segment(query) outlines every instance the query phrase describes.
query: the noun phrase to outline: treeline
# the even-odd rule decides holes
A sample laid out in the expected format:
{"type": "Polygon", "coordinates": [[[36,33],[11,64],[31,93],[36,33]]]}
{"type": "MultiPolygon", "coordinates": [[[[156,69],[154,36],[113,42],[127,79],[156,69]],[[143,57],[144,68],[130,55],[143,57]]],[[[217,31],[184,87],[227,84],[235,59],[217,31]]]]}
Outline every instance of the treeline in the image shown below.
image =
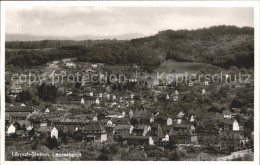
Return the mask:
{"type": "Polygon", "coordinates": [[[205,28],[196,30],[176,30],[178,31],[170,30],[162,31],[154,36],[152,36],[140,39],[134,39],[130,41],[135,45],[144,44],[155,49],[159,49],[163,51],[167,54],[165,59],[173,59],[177,61],[194,62],[201,62],[228,68],[233,65],[239,67],[245,67],[249,68],[254,66],[254,29],[250,27],[245,27],[241,28],[234,26],[226,26],[214,26],[209,28],[205,28]]]}
{"type": "Polygon", "coordinates": [[[119,41],[117,40],[113,40],[105,39],[103,40],[83,40],[79,41],[71,40],[50,40],[32,41],[9,41],[5,43],[5,44],[6,49],[42,49],[53,48],[57,48],[61,47],[77,45],[82,46],[87,46],[87,47],[102,43],[115,43],[119,41]]]}
{"type": "Polygon", "coordinates": [[[6,64],[23,67],[39,65],[55,60],[58,60],[63,58],[76,57],[78,61],[93,62],[98,62],[112,65],[117,64],[130,64],[134,63],[143,66],[146,70],[151,71],[158,66],[166,59],[173,59],[176,61],[199,62],[207,63],[227,68],[233,66],[250,68],[254,66],[254,29],[249,27],[240,28],[233,26],[215,26],[213,27],[189,31],[187,30],[177,30],[179,31],[169,30],[163,31],[153,36],[127,41],[118,41],[108,40],[108,42],[102,41],[95,43],[95,41],[68,41],[41,41],[31,42],[31,49],[13,50],[6,51],[6,64]],[[37,49],[37,43],[45,43],[46,47],[51,47],[56,44],[57,48],[49,49],[37,49]],[[57,42],[61,42],[61,44],[57,46],[57,42]]]}
{"type": "Polygon", "coordinates": [[[110,65],[125,64],[138,64],[148,71],[152,71],[153,69],[158,67],[164,59],[163,58],[160,52],[158,52],[151,48],[147,46],[142,45],[138,46],[134,46],[130,43],[119,43],[115,44],[101,44],[97,45],[94,47],[90,48],[86,48],[86,55],[82,54],[78,56],[78,61],[89,62],[98,62],[105,63],[110,65]]]}
{"type": "Polygon", "coordinates": [[[124,64],[138,64],[142,66],[145,70],[150,71],[159,66],[163,59],[160,54],[149,47],[145,46],[141,46],[135,47],[131,44],[123,41],[116,44],[112,43],[108,43],[98,44],[92,47],[80,46],[71,46],[61,47],[56,49],[46,50],[28,50],[10,51],[6,51],[6,64],[11,65],[23,67],[28,67],[45,64],[46,63],[54,60],[58,60],[64,58],[68,58],[75,57],[79,60],[77,61],[88,62],[103,63],[111,65],[124,64]]]}

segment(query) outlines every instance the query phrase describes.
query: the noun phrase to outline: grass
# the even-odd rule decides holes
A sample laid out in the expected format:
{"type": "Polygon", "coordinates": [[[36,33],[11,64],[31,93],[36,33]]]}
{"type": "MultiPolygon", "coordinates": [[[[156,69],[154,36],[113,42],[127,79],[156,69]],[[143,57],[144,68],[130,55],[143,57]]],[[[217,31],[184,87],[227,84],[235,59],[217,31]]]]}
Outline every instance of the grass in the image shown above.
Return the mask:
{"type": "Polygon", "coordinates": [[[158,72],[160,76],[163,72],[164,73],[162,77],[163,78],[165,78],[168,74],[175,75],[180,74],[185,75],[186,72],[188,75],[192,73],[196,73],[195,74],[203,70],[206,71],[217,71],[221,68],[208,64],[204,63],[192,62],[176,62],[172,60],[168,60],[164,62],[156,69],[154,69],[153,73],[149,74],[152,79],[156,78],[158,72]]]}
{"type": "Polygon", "coordinates": [[[153,71],[156,72],[157,72],[178,73],[186,72],[191,73],[197,73],[201,71],[202,70],[218,70],[219,68],[215,66],[213,66],[209,64],[193,62],[176,62],[172,60],[168,60],[161,64],[158,68],[153,71]]]}

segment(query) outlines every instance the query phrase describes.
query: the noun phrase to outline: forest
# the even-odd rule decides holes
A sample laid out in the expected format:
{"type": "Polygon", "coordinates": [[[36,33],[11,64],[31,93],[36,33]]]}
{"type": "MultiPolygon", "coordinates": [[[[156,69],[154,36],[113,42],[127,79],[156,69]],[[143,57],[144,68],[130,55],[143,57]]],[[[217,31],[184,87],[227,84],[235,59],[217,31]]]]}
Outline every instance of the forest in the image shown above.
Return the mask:
{"type": "Polygon", "coordinates": [[[55,40],[31,41],[18,41],[6,42],[6,64],[11,65],[18,66],[22,68],[44,64],[51,61],[64,58],[75,57],[80,61],[87,62],[98,62],[111,65],[122,64],[138,64],[148,71],[151,71],[156,68],[164,61],[168,59],[172,59],[176,61],[199,62],[206,63],[225,68],[229,68],[231,66],[236,66],[240,68],[252,68],[254,65],[254,29],[250,27],[244,27],[240,28],[235,26],[228,26],[223,25],[194,30],[172,30],[160,31],[155,35],[147,37],[129,40],[108,40],[92,41],[88,40],[82,41],[65,41],[55,40]]]}

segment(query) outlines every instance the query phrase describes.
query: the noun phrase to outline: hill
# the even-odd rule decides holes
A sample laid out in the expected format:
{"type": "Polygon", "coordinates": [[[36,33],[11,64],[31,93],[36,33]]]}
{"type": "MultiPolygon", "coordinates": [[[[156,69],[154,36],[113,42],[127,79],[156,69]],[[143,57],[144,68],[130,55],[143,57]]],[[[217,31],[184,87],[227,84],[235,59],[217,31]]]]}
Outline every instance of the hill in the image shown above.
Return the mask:
{"type": "Polygon", "coordinates": [[[229,68],[231,66],[250,68],[254,66],[254,29],[249,27],[240,28],[235,26],[214,26],[214,27],[192,30],[170,30],[162,31],[153,36],[123,41],[115,40],[96,40],[74,41],[49,40],[26,42],[6,42],[7,48],[19,49],[16,51],[6,51],[6,64],[11,64],[22,67],[38,65],[54,60],[70,57],[77,57],[78,61],[99,62],[113,65],[120,64],[129,64],[136,63],[141,65],[147,70],[151,72],[167,59],[173,59],[174,61],[185,62],[192,62],[205,63],[225,68],[229,68]],[[31,49],[39,49],[27,51],[18,50],[28,47],[31,49]],[[53,49],[43,49],[41,48],[55,48],[53,49]]]}
{"type": "Polygon", "coordinates": [[[160,49],[166,53],[165,59],[174,59],[175,61],[198,62],[206,63],[224,67],[236,66],[241,67],[253,67],[254,63],[254,29],[249,27],[239,28],[235,26],[213,26],[213,27],[194,30],[189,31],[187,30],[177,30],[179,31],[170,30],[162,31],[154,36],[152,36],[140,39],[134,39],[130,41],[135,45],[144,44],[155,49],[160,49]]]}

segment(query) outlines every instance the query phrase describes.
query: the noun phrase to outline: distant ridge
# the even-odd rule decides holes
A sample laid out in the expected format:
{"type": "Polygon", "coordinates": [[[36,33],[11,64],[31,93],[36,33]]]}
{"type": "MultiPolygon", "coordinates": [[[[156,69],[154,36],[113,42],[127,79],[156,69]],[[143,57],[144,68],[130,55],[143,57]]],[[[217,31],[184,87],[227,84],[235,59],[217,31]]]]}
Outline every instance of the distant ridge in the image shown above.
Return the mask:
{"type": "Polygon", "coordinates": [[[35,35],[19,34],[6,34],[5,39],[7,41],[32,41],[49,40],[77,40],[75,41],[84,40],[96,40],[109,39],[126,40],[130,40],[132,39],[144,37],[144,35],[136,33],[128,33],[130,34],[118,35],[112,36],[114,35],[108,36],[92,36],[88,35],[84,36],[66,37],[58,36],[39,36],[35,35]]]}

